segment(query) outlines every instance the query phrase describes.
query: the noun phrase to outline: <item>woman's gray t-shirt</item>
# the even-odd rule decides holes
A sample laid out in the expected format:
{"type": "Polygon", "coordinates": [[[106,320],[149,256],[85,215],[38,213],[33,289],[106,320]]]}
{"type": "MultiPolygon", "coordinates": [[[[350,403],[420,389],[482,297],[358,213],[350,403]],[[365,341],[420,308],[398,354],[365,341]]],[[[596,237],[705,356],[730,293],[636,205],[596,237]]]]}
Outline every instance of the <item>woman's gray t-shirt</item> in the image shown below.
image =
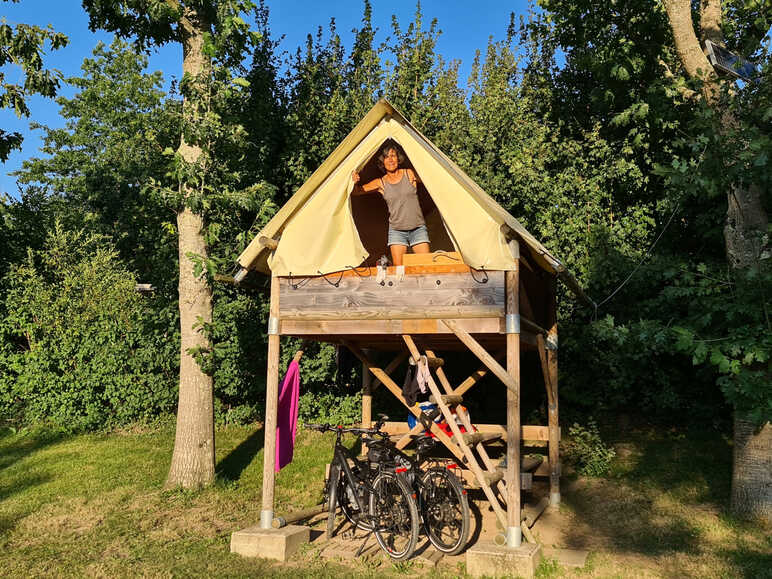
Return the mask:
{"type": "Polygon", "coordinates": [[[382,179],[383,195],[388,207],[389,215],[389,228],[404,231],[413,229],[426,224],[419,204],[416,186],[411,183],[407,175],[407,171],[403,169],[403,175],[401,180],[395,184],[390,183],[384,178],[382,179]]]}

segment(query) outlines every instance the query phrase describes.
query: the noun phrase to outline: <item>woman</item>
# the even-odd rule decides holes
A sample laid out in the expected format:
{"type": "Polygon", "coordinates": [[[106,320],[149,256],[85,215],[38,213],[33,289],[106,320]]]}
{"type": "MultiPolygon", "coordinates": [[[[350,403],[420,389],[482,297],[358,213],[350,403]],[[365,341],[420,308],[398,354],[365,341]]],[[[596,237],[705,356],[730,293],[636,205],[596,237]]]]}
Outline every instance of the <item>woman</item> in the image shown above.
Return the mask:
{"type": "Polygon", "coordinates": [[[352,177],[354,184],[352,195],[360,195],[376,192],[382,194],[387,205],[389,214],[388,243],[393,265],[398,266],[403,264],[403,257],[408,247],[412,247],[414,253],[430,253],[429,237],[424,218],[417,195],[417,186],[420,181],[413,170],[399,167],[406,162],[406,157],[400,146],[388,140],[377,157],[378,168],[385,172],[383,176],[360,186],[360,174],[354,170],[352,177]]]}

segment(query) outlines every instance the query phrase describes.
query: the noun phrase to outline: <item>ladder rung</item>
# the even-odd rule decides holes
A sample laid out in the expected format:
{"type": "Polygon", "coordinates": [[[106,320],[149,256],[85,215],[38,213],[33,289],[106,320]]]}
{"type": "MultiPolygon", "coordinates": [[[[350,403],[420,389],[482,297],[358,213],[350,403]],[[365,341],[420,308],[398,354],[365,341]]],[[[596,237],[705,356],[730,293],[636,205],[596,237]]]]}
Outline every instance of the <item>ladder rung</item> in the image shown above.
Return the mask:
{"type": "Polygon", "coordinates": [[[488,485],[492,485],[501,480],[504,476],[504,470],[498,469],[492,472],[488,471],[483,473],[486,481],[488,485]]]}
{"type": "MultiPolygon", "coordinates": [[[[446,405],[454,405],[462,403],[463,397],[460,395],[453,395],[445,394],[441,396],[441,401],[446,405]]],[[[430,395],[429,401],[433,403],[438,403],[434,395],[430,395]]]]}
{"type": "Polygon", "coordinates": [[[483,433],[475,432],[469,432],[465,433],[460,434],[467,445],[473,445],[483,441],[484,437],[483,433]]]}
{"type": "Polygon", "coordinates": [[[542,456],[535,457],[527,456],[522,458],[521,469],[522,472],[531,472],[537,469],[541,465],[544,460],[542,456]]]}
{"type": "MultiPolygon", "coordinates": [[[[444,366],[444,359],[439,357],[426,355],[427,364],[430,369],[435,369],[444,366]]],[[[410,365],[415,365],[414,359],[411,356],[410,361],[410,365]]]]}

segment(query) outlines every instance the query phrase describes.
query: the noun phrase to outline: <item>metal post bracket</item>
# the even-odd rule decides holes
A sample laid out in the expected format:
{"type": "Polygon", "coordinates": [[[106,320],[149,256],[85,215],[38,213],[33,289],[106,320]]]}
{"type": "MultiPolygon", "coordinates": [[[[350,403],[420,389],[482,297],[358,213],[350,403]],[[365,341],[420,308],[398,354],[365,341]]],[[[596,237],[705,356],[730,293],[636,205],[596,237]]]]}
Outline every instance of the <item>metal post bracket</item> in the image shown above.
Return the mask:
{"type": "Polygon", "coordinates": [[[520,334],[520,314],[506,314],[505,321],[505,334],[520,334]]]}

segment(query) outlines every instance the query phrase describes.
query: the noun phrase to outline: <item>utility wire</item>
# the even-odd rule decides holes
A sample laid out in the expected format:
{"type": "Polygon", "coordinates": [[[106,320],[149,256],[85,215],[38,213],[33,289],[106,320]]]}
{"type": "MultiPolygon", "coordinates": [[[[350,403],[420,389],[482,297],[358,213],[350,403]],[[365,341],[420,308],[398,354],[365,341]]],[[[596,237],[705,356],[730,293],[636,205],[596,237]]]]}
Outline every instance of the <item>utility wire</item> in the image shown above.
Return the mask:
{"type": "Polygon", "coordinates": [[[610,294],[605,299],[595,304],[594,320],[597,320],[597,313],[599,308],[613,298],[630,280],[650,256],[655,247],[660,240],[671,223],[676,213],[680,207],[680,202],[676,204],[676,205],[667,222],[658,236],[635,267],[623,282],[610,294]]]}

